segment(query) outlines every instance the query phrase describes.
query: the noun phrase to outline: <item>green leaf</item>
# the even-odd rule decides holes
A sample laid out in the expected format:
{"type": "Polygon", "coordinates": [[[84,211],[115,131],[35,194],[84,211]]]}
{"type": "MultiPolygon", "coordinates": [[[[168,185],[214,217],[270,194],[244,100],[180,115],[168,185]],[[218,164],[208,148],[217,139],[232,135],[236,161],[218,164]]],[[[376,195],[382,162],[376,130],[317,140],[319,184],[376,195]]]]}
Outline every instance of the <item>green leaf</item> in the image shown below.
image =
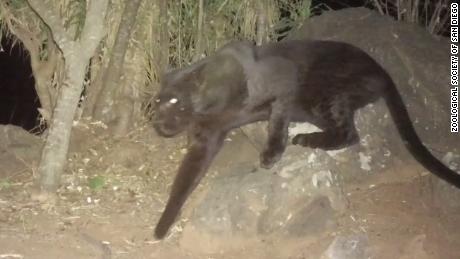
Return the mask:
{"type": "Polygon", "coordinates": [[[2,180],[1,182],[0,180],[0,190],[3,189],[7,189],[11,187],[11,183],[10,182],[6,180],[2,180]]]}
{"type": "Polygon", "coordinates": [[[96,177],[89,178],[88,182],[88,186],[93,190],[100,190],[105,184],[105,180],[103,176],[94,176],[96,177]]]}

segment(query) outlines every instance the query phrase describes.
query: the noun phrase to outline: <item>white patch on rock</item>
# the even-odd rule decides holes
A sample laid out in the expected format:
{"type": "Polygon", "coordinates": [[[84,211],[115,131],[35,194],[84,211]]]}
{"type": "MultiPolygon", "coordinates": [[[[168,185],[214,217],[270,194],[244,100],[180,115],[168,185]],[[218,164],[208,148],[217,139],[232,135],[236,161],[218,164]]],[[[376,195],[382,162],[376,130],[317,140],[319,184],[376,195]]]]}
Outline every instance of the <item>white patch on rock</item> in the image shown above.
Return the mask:
{"type": "Polygon", "coordinates": [[[289,137],[293,137],[297,135],[298,134],[302,134],[316,132],[320,132],[321,130],[317,127],[312,124],[308,123],[295,123],[294,126],[289,127],[289,137]]]}
{"type": "Polygon", "coordinates": [[[360,144],[363,146],[368,147],[369,145],[369,139],[372,137],[368,134],[366,135],[365,136],[360,138],[360,144]]]}
{"type": "Polygon", "coordinates": [[[333,182],[333,179],[331,171],[327,170],[329,171],[320,171],[314,174],[313,175],[311,179],[313,187],[320,188],[324,186],[329,187],[331,187],[333,182]]]}
{"type": "Polygon", "coordinates": [[[456,170],[458,169],[458,165],[456,162],[456,160],[460,158],[460,155],[457,155],[451,152],[447,152],[442,158],[441,160],[452,170],[456,170]]]}
{"type": "Polygon", "coordinates": [[[369,162],[370,163],[372,158],[371,157],[366,155],[361,152],[359,152],[359,155],[360,165],[363,170],[370,171],[371,169],[369,162]]]}
{"type": "Polygon", "coordinates": [[[343,236],[337,236],[334,240],[329,246],[323,258],[332,259],[340,259],[363,258],[369,258],[369,252],[368,248],[369,244],[368,237],[363,234],[355,234],[357,235],[343,236]]]}
{"type": "Polygon", "coordinates": [[[329,155],[329,156],[334,157],[341,153],[345,152],[348,149],[346,148],[341,148],[343,149],[331,150],[325,152],[329,155]]]}
{"type": "Polygon", "coordinates": [[[383,152],[383,155],[386,157],[390,157],[391,155],[391,151],[385,148],[383,152]]]}
{"type": "Polygon", "coordinates": [[[317,156],[315,153],[311,153],[308,157],[307,159],[307,163],[313,163],[317,156]]]}
{"type": "Polygon", "coordinates": [[[282,168],[279,174],[279,176],[283,177],[284,178],[288,178],[292,177],[292,172],[296,171],[300,169],[308,166],[308,161],[302,159],[302,160],[297,161],[287,165],[282,168]]]}

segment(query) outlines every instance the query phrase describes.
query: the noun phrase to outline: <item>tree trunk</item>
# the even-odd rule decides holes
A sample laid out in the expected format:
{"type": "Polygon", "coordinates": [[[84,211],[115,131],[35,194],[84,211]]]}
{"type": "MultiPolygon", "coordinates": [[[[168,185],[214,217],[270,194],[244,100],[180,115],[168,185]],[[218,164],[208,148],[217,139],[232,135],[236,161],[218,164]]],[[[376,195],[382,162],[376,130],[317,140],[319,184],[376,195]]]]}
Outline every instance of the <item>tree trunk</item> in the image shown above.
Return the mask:
{"type": "MultiPolygon", "coordinates": [[[[116,105],[114,109],[118,117],[117,118],[116,123],[112,128],[113,135],[116,137],[121,137],[126,136],[134,123],[139,117],[140,113],[136,113],[136,108],[140,111],[140,106],[139,102],[140,98],[140,90],[142,85],[145,84],[145,53],[144,49],[134,46],[132,46],[126,55],[124,63],[124,73],[123,80],[119,83],[122,85],[120,93],[117,99],[116,105]]],[[[141,35],[135,39],[142,41],[141,35]]]]}
{"type": "Polygon", "coordinates": [[[40,184],[42,190],[52,193],[56,190],[59,184],[60,175],[64,168],[66,160],[70,137],[71,129],[73,123],[73,119],[82,90],[83,82],[88,61],[81,58],[76,53],[66,60],[66,80],[61,88],[53,115],[44,149],[43,149],[39,167],[39,172],[41,177],[40,184]]]}
{"type": "Polygon", "coordinates": [[[267,6],[266,0],[259,0],[254,4],[256,4],[257,16],[257,24],[256,29],[257,27],[256,36],[256,44],[260,46],[261,45],[266,42],[267,32],[267,18],[265,8],[266,10],[266,4],[267,6]]]}
{"type": "Polygon", "coordinates": [[[51,41],[47,43],[47,52],[48,56],[46,60],[38,60],[38,57],[33,58],[31,54],[31,67],[34,75],[35,81],[35,88],[40,101],[41,107],[39,110],[41,115],[48,123],[53,115],[51,113],[56,102],[55,97],[52,85],[53,75],[56,69],[59,57],[57,48],[52,40],[51,32],[48,35],[48,40],[51,41]]]}
{"type": "MultiPolygon", "coordinates": [[[[110,59],[108,67],[104,76],[103,84],[99,93],[95,93],[97,96],[94,112],[93,111],[94,118],[106,122],[113,120],[116,115],[114,116],[110,107],[116,103],[117,92],[117,88],[120,84],[121,78],[123,74],[123,66],[126,53],[127,50],[131,32],[133,30],[141,0],[125,0],[125,6],[115,42],[112,51],[112,55],[110,59]]],[[[123,118],[127,118],[124,115],[123,118]]]]}
{"type": "Polygon", "coordinates": [[[102,52],[102,46],[100,46],[91,60],[90,65],[89,74],[90,72],[90,85],[85,90],[85,100],[84,104],[82,117],[92,117],[93,115],[97,99],[103,85],[104,76],[107,71],[108,63],[104,58],[97,54],[102,52]]]}
{"type": "Polygon", "coordinates": [[[39,15],[52,31],[54,40],[62,51],[65,62],[66,79],[61,87],[56,105],[50,123],[49,131],[42,154],[38,170],[40,177],[40,182],[41,198],[47,198],[53,195],[59,185],[60,177],[65,165],[67,156],[70,136],[74,117],[83,88],[83,83],[87,66],[99,43],[102,39],[105,33],[104,23],[108,0],[93,0],[89,2],[88,9],[80,40],[74,41],[68,30],[63,27],[63,23],[58,13],[54,8],[50,1],[36,0],[28,0],[29,6],[39,15]]]}
{"type": "Polygon", "coordinates": [[[204,5],[203,0],[199,0],[198,17],[197,31],[196,38],[195,50],[195,54],[193,58],[193,61],[197,61],[202,58],[203,50],[204,49],[203,42],[203,31],[204,9],[203,5],[204,5]]]}
{"type": "Polygon", "coordinates": [[[157,71],[157,73],[162,73],[166,70],[169,65],[169,45],[170,39],[168,31],[168,17],[167,15],[168,11],[167,0],[159,0],[159,5],[160,13],[159,17],[160,27],[160,31],[159,35],[160,43],[159,41],[160,47],[160,55],[159,59],[160,65],[159,64],[160,70],[157,71]]]}

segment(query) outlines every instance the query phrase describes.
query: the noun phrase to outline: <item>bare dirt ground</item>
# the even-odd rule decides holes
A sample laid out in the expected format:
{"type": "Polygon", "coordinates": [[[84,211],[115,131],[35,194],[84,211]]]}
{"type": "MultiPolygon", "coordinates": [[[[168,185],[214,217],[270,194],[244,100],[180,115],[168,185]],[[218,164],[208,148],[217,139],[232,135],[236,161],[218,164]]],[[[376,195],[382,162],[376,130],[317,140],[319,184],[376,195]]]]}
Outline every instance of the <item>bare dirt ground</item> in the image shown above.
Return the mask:
{"type": "Polygon", "coordinates": [[[245,139],[233,135],[224,148],[210,172],[187,204],[180,221],[164,241],[155,240],[152,235],[154,225],[159,217],[168,196],[168,191],[176,169],[185,151],[185,138],[161,139],[147,126],[141,127],[123,139],[113,140],[103,134],[104,129],[97,125],[81,124],[76,127],[68,167],[63,177],[57,205],[52,207],[46,207],[32,201],[31,196],[35,167],[4,171],[5,161],[0,164],[0,258],[164,258],[179,259],[285,258],[299,259],[304,258],[328,258],[324,253],[337,235],[367,235],[368,255],[338,255],[332,258],[432,258],[452,259],[460,258],[460,211],[443,212],[434,200],[430,178],[426,176],[400,180],[399,175],[408,175],[401,170],[419,170],[419,166],[408,166],[394,169],[390,172],[369,177],[359,183],[343,186],[349,204],[343,214],[333,216],[339,224],[314,238],[302,239],[286,239],[274,236],[233,240],[229,237],[228,246],[234,247],[237,241],[242,245],[222,252],[215,252],[212,247],[200,246],[190,250],[194,245],[194,239],[181,239],[183,226],[187,224],[187,216],[193,208],[193,200],[208,188],[209,180],[214,177],[220,166],[232,166],[232,159],[227,155],[242,152],[239,142],[245,139]]]}

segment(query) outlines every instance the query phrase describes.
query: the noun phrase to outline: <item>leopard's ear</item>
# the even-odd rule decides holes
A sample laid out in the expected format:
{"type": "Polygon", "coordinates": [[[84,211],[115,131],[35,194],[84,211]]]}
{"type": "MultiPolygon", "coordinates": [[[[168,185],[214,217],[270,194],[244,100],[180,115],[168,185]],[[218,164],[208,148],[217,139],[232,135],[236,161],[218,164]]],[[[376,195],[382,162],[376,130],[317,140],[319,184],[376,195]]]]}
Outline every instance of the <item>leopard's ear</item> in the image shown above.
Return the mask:
{"type": "Polygon", "coordinates": [[[245,76],[243,73],[243,69],[238,61],[226,55],[214,55],[209,58],[207,65],[201,68],[199,76],[190,81],[195,84],[191,93],[191,101],[195,112],[201,114],[215,114],[223,111],[229,104],[231,102],[235,101],[235,98],[239,98],[238,94],[244,86],[245,76]]]}
{"type": "Polygon", "coordinates": [[[162,85],[166,85],[175,84],[175,82],[177,82],[187,80],[196,80],[201,75],[202,71],[209,61],[211,59],[207,58],[205,58],[188,66],[182,68],[174,69],[170,69],[163,73],[160,80],[162,85]]]}

